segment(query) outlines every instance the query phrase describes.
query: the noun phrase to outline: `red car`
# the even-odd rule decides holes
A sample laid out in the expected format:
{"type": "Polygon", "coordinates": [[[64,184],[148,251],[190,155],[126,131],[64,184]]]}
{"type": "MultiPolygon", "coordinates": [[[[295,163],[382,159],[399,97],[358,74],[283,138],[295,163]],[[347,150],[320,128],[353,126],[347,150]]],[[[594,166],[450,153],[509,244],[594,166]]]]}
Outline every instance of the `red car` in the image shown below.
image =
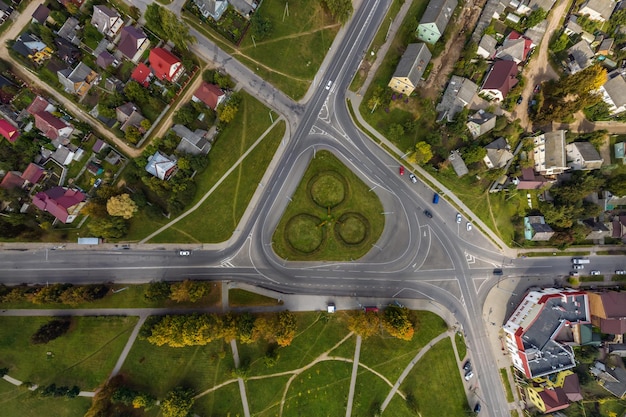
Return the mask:
{"type": "Polygon", "coordinates": [[[405,170],[404,166],[400,166],[399,169],[399,173],[400,175],[404,175],[405,170]]]}

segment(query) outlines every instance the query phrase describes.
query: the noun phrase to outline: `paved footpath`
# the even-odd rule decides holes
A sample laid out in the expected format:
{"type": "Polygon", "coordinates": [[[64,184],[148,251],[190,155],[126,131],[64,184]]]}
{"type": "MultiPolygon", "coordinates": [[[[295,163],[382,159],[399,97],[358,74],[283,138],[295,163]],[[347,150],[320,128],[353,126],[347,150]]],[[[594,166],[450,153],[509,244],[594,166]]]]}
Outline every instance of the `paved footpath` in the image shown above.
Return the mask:
{"type": "MultiPolygon", "coordinates": [[[[239,377],[237,379],[238,381],[241,398],[244,414],[245,417],[250,417],[249,404],[248,405],[247,395],[243,378],[239,377]]],[[[240,357],[239,359],[237,344],[234,338],[230,343],[233,354],[234,363],[236,368],[239,368],[240,364],[240,357]]]]}
{"type": "Polygon", "coordinates": [[[353,400],[354,396],[356,379],[357,377],[359,365],[360,353],[362,339],[360,335],[357,335],[354,357],[350,385],[349,389],[349,393],[346,411],[346,417],[351,417],[352,413],[353,400]]]}

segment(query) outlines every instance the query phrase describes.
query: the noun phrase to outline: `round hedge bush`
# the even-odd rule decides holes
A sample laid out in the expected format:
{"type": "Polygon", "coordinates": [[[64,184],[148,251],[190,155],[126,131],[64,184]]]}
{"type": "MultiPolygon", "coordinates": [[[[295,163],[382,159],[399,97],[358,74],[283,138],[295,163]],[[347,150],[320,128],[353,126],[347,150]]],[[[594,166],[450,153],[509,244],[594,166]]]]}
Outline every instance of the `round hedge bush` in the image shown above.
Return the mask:
{"type": "Polygon", "coordinates": [[[314,216],[306,214],[299,214],[290,218],[285,227],[285,237],[289,245],[296,251],[307,254],[315,252],[320,246],[324,239],[324,231],[322,227],[319,227],[320,219],[314,216]]]}
{"type": "Polygon", "coordinates": [[[338,239],[347,245],[357,245],[365,241],[369,234],[369,230],[370,228],[368,220],[361,214],[353,212],[348,212],[341,216],[335,226],[335,233],[338,239]]]}
{"type": "Polygon", "coordinates": [[[347,188],[345,181],[342,176],[335,172],[331,171],[326,171],[320,173],[311,179],[309,185],[309,193],[313,201],[319,206],[325,208],[333,208],[345,201],[347,188]]]}

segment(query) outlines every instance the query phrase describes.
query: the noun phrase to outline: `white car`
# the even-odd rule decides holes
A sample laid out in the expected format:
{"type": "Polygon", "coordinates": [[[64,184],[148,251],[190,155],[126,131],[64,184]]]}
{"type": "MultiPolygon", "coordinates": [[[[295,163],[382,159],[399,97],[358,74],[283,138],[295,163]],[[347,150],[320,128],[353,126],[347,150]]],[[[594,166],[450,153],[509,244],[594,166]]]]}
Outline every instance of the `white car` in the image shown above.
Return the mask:
{"type": "Polygon", "coordinates": [[[325,88],[326,90],[330,90],[330,89],[332,85],[332,81],[329,80],[326,85],[325,88]]]}
{"type": "Polygon", "coordinates": [[[584,266],[579,264],[574,264],[573,267],[575,270],[579,270],[584,269],[584,266]]]}
{"type": "Polygon", "coordinates": [[[191,255],[191,251],[187,250],[180,250],[179,252],[179,256],[189,256],[191,255]]]}
{"type": "Polygon", "coordinates": [[[592,270],[591,272],[590,270],[590,274],[595,276],[600,275],[600,271],[598,270],[592,270]]]}
{"type": "Polygon", "coordinates": [[[456,223],[459,224],[461,223],[462,219],[461,215],[462,214],[458,213],[456,215],[456,223]]]}
{"type": "Polygon", "coordinates": [[[466,230],[469,231],[473,230],[472,229],[472,224],[471,222],[467,222],[466,226],[466,230]]]}
{"type": "Polygon", "coordinates": [[[473,371],[472,372],[471,370],[467,372],[464,377],[465,380],[468,381],[474,376],[473,371]]]}
{"type": "Polygon", "coordinates": [[[626,270],[616,270],[615,273],[617,275],[626,275],[626,270]]]}
{"type": "Polygon", "coordinates": [[[417,179],[415,175],[411,173],[409,176],[410,179],[412,183],[417,183],[417,179]]]}

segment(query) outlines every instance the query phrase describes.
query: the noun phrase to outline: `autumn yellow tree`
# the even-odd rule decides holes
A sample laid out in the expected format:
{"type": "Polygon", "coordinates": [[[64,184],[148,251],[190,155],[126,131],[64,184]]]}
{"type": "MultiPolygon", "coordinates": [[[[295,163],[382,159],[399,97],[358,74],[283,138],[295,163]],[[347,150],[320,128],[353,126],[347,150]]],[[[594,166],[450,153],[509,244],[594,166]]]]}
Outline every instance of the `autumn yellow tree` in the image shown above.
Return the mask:
{"type": "Polygon", "coordinates": [[[409,150],[410,154],[406,157],[408,161],[413,164],[420,165],[425,163],[429,161],[433,156],[432,150],[430,144],[424,141],[419,141],[414,147],[414,148],[409,150]]]}
{"type": "Polygon", "coordinates": [[[177,302],[196,302],[210,292],[210,284],[199,281],[186,280],[171,284],[170,289],[170,298],[177,302]]]}
{"type": "Polygon", "coordinates": [[[383,317],[383,327],[390,335],[399,339],[408,341],[411,340],[414,334],[414,328],[409,316],[409,310],[405,307],[400,307],[393,305],[395,306],[389,306],[385,309],[383,317]]]}
{"type": "Polygon", "coordinates": [[[348,317],[348,329],[359,335],[363,338],[367,338],[377,334],[380,328],[380,317],[378,313],[371,311],[367,312],[363,311],[358,311],[348,317]]]}
{"type": "Polygon", "coordinates": [[[107,212],[112,216],[118,216],[123,218],[128,219],[132,218],[134,214],[139,210],[136,204],[127,193],[117,196],[113,196],[108,199],[107,204],[107,212]]]}
{"type": "Polygon", "coordinates": [[[297,325],[295,315],[289,311],[281,311],[278,315],[278,325],[276,330],[275,337],[277,344],[282,347],[289,346],[295,336],[297,325]]]}

